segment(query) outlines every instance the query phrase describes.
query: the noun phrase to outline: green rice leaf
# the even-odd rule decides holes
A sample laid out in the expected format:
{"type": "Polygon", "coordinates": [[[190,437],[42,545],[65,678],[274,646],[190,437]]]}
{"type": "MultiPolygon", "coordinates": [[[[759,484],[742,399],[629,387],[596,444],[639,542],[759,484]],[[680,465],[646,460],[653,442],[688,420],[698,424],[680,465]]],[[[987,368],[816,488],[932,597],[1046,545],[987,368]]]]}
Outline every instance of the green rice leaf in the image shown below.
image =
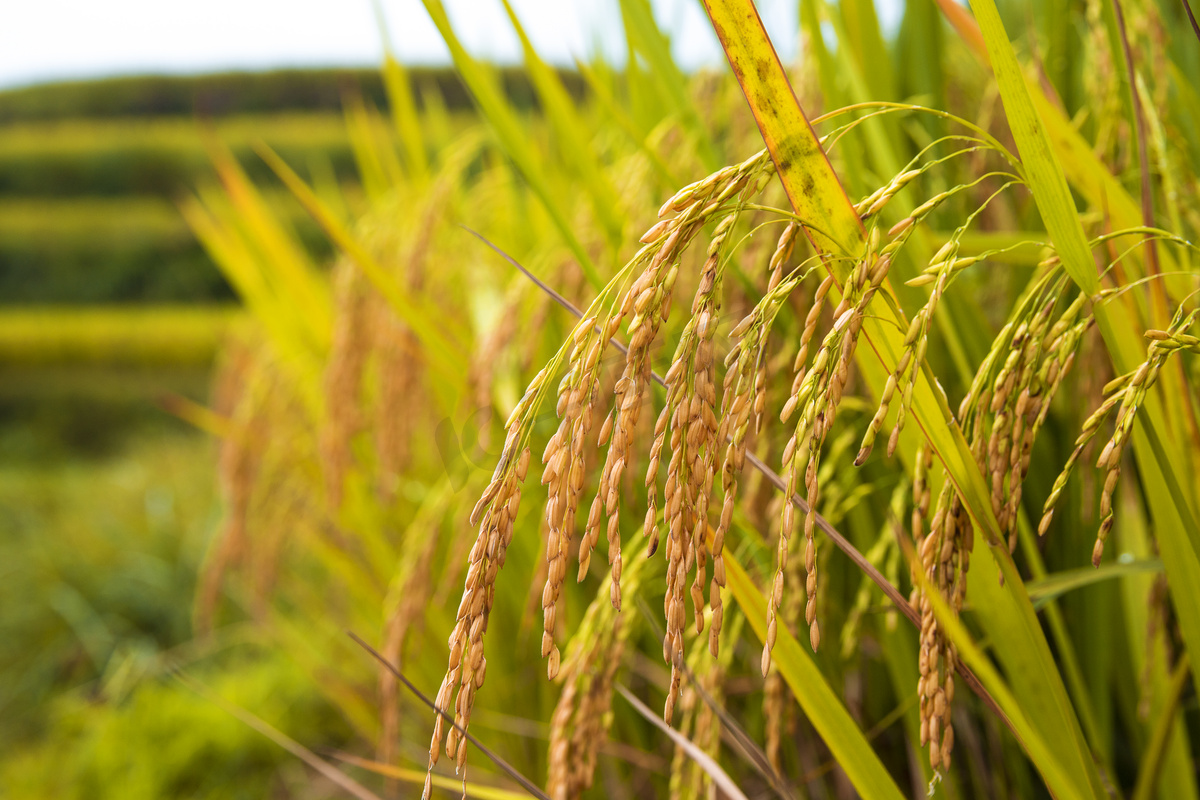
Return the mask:
{"type": "Polygon", "coordinates": [[[417,185],[423,185],[429,176],[429,160],[422,131],[422,126],[413,94],[410,78],[405,68],[395,55],[386,27],[386,22],[380,0],[374,0],[373,5],[384,48],[384,61],[382,71],[393,124],[402,143],[410,176],[417,185]]]}
{"type": "MultiPolygon", "coordinates": [[[[1200,797],[1183,709],[1178,708],[1171,714],[1165,713],[1172,696],[1168,632],[1149,623],[1154,610],[1149,602],[1155,578],[1150,572],[1121,581],[1119,602],[1122,608],[1128,645],[1127,654],[1132,674],[1139,676],[1142,682],[1141,692],[1149,704],[1149,714],[1142,727],[1152,741],[1161,721],[1171,719],[1171,726],[1158,769],[1158,796],[1167,800],[1193,800],[1200,797]]],[[[1152,544],[1141,506],[1126,489],[1118,510],[1115,532],[1121,552],[1145,560],[1152,555],[1152,544]]]]}
{"type": "Polygon", "coordinates": [[[1052,600],[1069,592],[1105,581],[1143,573],[1157,573],[1163,570],[1163,563],[1157,559],[1146,559],[1129,563],[1105,564],[1098,568],[1087,567],[1048,575],[1040,579],[1026,583],[1027,591],[1036,608],[1040,608],[1052,600]]]}
{"type": "Polygon", "coordinates": [[[551,192],[549,181],[522,125],[496,82],[484,67],[471,56],[462,45],[454,31],[441,0],[423,0],[426,9],[448,47],[460,75],[470,90],[492,130],[500,147],[517,168],[541,203],[565,243],[577,260],[589,283],[597,290],[603,289],[605,283],[564,212],[562,199],[551,192]]]}
{"type": "MultiPolygon", "coordinates": [[[[904,797],[844,706],[830,687],[806,649],[781,625],[777,630],[774,663],[808,718],[860,795],[867,800],[904,797]]],[[[767,630],[765,612],[767,600],[735,558],[726,558],[725,563],[729,588],[760,641],[765,641],[767,630]]]]}
{"type": "Polygon", "coordinates": [[[576,108],[574,102],[553,70],[541,59],[508,1],[503,0],[505,8],[522,45],[526,68],[536,89],[544,111],[560,142],[560,147],[570,152],[565,159],[568,168],[574,171],[579,179],[576,185],[586,189],[595,213],[608,235],[611,245],[616,249],[621,243],[624,231],[623,205],[596,157],[592,144],[592,136],[576,108]]]}
{"type": "Polygon", "coordinates": [[[1049,139],[1026,90],[1023,75],[992,0],[975,0],[971,3],[987,46],[1005,104],[1005,110],[1024,165],[1027,179],[1044,222],[1068,274],[1087,294],[1095,294],[1100,286],[1098,274],[1061,166],[1053,154],[1049,139]]]}
{"type": "MultiPolygon", "coordinates": [[[[1001,676],[999,672],[971,637],[966,628],[950,608],[935,587],[929,586],[922,570],[918,567],[914,572],[922,583],[926,583],[926,595],[931,603],[940,628],[955,645],[959,656],[973,671],[1004,711],[1023,748],[1039,770],[1052,794],[1059,800],[1078,800],[1090,796],[1103,797],[1108,795],[1092,793],[1086,783],[1079,783],[1077,779],[1060,761],[1045,732],[1027,713],[1029,706],[1020,701],[1001,676]]],[[[975,582],[991,580],[992,575],[973,577],[975,582]]]]}
{"type": "Polygon", "coordinates": [[[465,375],[466,355],[462,347],[447,335],[439,321],[430,316],[423,306],[402,289],[391,274],[381,266],[358,240],[326,206],[323,202],[281,158],[263,144],[259,153],[332,239],[362,270],[387,300],[392,309],[408,324],[424,345],[430,348],[434,368],[448,371],[451,376],[465,375]]]}
{"type": "Polygon", "coordinates": [[[653,82],[667,108],[677,116],[696,144],[701,161],[708,170],[715,170],[722,165],[718,150],[701,118],[699,111],[688,95],[687,79],[672,57],[669,40],[655,22],[649,0],[619,0],[625,25],[626,35],[632,50],[644,57],[649,68],[646,80],[653,82]]]}

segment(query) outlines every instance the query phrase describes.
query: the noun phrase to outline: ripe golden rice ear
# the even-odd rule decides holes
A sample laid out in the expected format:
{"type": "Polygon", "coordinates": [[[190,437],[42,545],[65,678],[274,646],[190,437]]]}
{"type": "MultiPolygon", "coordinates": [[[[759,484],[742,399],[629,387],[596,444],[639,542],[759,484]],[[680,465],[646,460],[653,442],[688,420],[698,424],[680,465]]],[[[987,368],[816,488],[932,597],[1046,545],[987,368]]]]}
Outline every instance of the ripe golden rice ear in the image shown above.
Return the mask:
{"type": "MultiPolygon", "coordinates": [[[[584,614],[566,649],[558,676],[564,685],[551,722],[547,790],[550,797],[577,797],[593,784],[598,755],[607,737],[612,723],[611,706],[614,680],[623,663],[628,641],[636,626],[637,615],[618,613],[607,600],[603,584],[584,614]]],[[[627,591],[637,593],[648,561],[641,549],[633,548],[630,558],[630,566],[623,577],[627,591]]],[[[613,581],[610,576],[604,583],[611,589],[613,581]]]]}
{"type": "Polygon", "coordinates": [[[918,584],[927,588],[915,590],[922,617],[918,689],[921,720],[921,745],[929,747],[930,764],[934,770],[949,768],[953,741],[951,709],[957,655],[952,642],[945,638],[934,616],[932,604],[924,591],[937,590],[955,611],[961,608],[972,542],[971,523],[948,481],[939,497],[928,534],[920,539],[918,555],[927,580],[918,584]]]}
{"type": "MultiPolygon", "coordinates": [[[[447,671],[436,701],[440,708],[449,709],[453,703],[456,724],[463,729],[468,728],[475,695],[482,684],[487,669],[483,649],[483,635],[494,598],[494,581],[505,559],[506,550],[512,538],[514,521],[520,500],[517,465],[527,461],[526,449],[519,454],[502,457],[502,469],[484,494],[491,494],[491,500],[479,515],[478,534],[469,554],[469,566],[455,626],[449,638],[450,654],[447,671]]],[[[456,767],[461,772],[466,756],[465,742],[460,742],[457,729],[452,727],[446,735],[446,753],[456,759],[456,767]]],[[[442,727],[439,716],[431,742],[429,772],[437,764],[442,727]]],[[[506,447],[518,441],[510,438],[506,447]]]]}
{"type": "Polygon", "coordinates": [[[321,465],[325,480],[325,489],[331,506],[340,508],[345,477],[351,465],[350,439],[365,427],[362,397],[362,382],[364,369],[371,350],[371,301],[366,280],[357,266],[348,260],[338,262],[334,272],[335,323],[329,357],[324,376],[326,414],[320,436],[321,465]]]}
{"type": "MultiPolygon", "coordinates": [[[[805,352],[820,314],[811,310],[795,361],[797,375],[783,415],[789,419],[796,408],[800,409],[794,431],[784,452],[783,471],[788,477],[788,493],[803,483],[809,507],[804,522],[805,546],[804,554],[806,607],[805,616],[811,646],[815,649],[820,645],[820,628],[817,619],[817,572],[815,530],[816,508],[819,500],[818,467],[821,448],[836,416],[861,328],[861,321],[867,307],[886,276],[890,259],[881,262],[881,255],[871,252],[853,268],[843,288],[843,296],[834,313],[835,321],[823,340],[811,366],[806,366],[805,352]]],[[[775,578],[775,588],[768,599],[768,629],[775,624],[781,595],[789,541],[795,525],[793,509],[790,504],[784,507],[775,578]]],[[[764,677],[768,671],[773,638],[768,634],[762,664],[764,677]]],[[[831,285],[823,282],[817,293],[818,303],[822,302],[831,285]]],[[[871,240],[878,246],[879,237],[872,235],[871,240]]]]}

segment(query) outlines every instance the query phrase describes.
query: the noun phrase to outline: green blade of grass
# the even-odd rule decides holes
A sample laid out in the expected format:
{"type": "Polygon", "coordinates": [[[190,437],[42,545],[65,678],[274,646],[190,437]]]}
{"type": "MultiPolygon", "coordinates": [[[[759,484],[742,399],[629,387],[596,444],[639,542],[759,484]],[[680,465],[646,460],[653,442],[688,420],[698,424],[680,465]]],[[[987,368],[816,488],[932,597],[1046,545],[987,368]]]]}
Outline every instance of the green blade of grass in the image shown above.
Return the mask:
{"type": "Polygon", "coordinates": [[[1050,574],[1026,584],[1027,590],[1032,601],[1037,608],[1066,593],[1101,582],[1136,574],[1162,572],[1163,563],[1157,559],[1146,559],[1130,563],[1106,564],[1098,568],[1088,567],[1050,574]]]}
{"type": "Polygon", "coordinates": [[[260,155],[279,176],[331,238],[363,271],[385,298],[396,313],[408,324],[425,345],[431,349],[434,368],[447,369],[454,376],[465,374],[466,358],[463,348],[443,331],[441,325],[429,315],[420,303],[416,302],[403,291],[392,275],[383,268],[357,239],[325,205],[321,200],[281,158],[265,145],[259,147],[260,155]]]}
{"type": "Polygon", "coordinates": [[[896,99],[894,91],[894,77],[891,70],[876,68],[876,59],[887,52],[888,48],[881,29],[873,0],[844,0],[839,3],[844,29],[848,34],[847,45],[854,53],[876,99],[896,99]]]}
{"type": "Polygon", "coordinates": [[[644,57],[649,68],[646,80],[653,82],[667,108],[677,116],[695,143],[702,163],[711,172],[722,166],[717,149],[695,105],[689,97],[686,78],[671,54],[669,41],[656,23],[648,0],[619,0],[627,37],[632,50],[644,57]]]}
{"type": "Polygon", "coordinates": [[[409,76],[401,63],[395,57],[389,49],[385,51],[383,74],[388,95],[392,120],[404,148],[409,173],[416,185],[423,185],[429,175],[429,162],[425,147],[420,121],[413,96],[409,76]]]}
{"type": "Polygon", "coordinates": [[[577,260],[589,283],[597,290],[603,289],[605,283],[588,253],[576,234],[563,209],[562,199],[553,195],[547,178],[527,135],[500,88],[487,72],[464,48],[454,31],[441,0],[423,0],[426,9],[450,51],[456,67],[491,127],[501,148],[516,167],[539,200],[565,243],[577,260]]]}
{"type": "Polygon", "coordinates": [[[567,160],[568,168],[574,170],[579,180],[577,184],[586,189],[595,213],[605,230],[613,247],[619,247],[624,231],[623,207],[612,184],[604,173],[591,145],[592,137],[557,75],[539,56],[508,0],[502,1],[522,45],[526,68],[539,96],[543,111],[561,142],[561,146],[571,151],[567,160]]]}
{"type": "Polygon", "coordinates": [[[314,266],[303,248],[281,222],[229,151],[215,140],[209,140],[209,154],[227,193],[228,199],[237,212],[236,223],[263,258],[268,270],[264,276],[275,291],[288,298],[316,346],[322,350],[328,348],[332,333],[332,311],[328,288],[319,277],[314,266]]]}
{"type": "Polygon", "coordinates": [[[430,167],[421,122],[413,95],[411,81],[406,69],[396,56],[387,30],[386,21],[380,0],[374,0],[373,6],[384,50],[384,62],[382,72],[393,124],[404,148],[409,175],[418,186],[424,185],[429,177],[430,167]]]}
{"type": "Polygon", "coordinates": [[[374,202],[381,202],[392,189],[399,184],[400,176],[397,169],[390,169],[385,161],[383,150],[378,145],[372,123],[362,98],[352,93],[345,101],[345,125],[359,176],[367,196],[374,202]]]}
{"type": "MultiPolygon", "coordinates": [[[[867,800],[904,797],[859,728],[828,684],[810,655],[783,626],[779,626],[774,650],[776,666],[812,724],[861,796],[867,800]]],[[[728,557],[725,561],[729,588],[760,641],[765,640],[767,629],[765,614],[766,600],[736,559],[728,557]]]]}
{"type": "Polygon", "coordinates": [[[303,379],[304,396],[310,410],[320,409],[322,395],[316,388],[326,352],[309,334],[306,322],[298,311],[297,305],[275,291],[264,275],[260,260],[228,218],[236,213],[211,192],[201,192],[202,199],[190,198],[181,204],[181,210],[190,227],[255,317],[261,322],[277,355],[296,370],[303,379]]]}
{"type": "MultiPolygon", "coordinates": [[[[933,323],[937,326],[962,381],[968,386],[973,376],[970,360],[978,364],[986,354],[990,341],[980,315],[974,313],[959,295],[952,293],[945,296],[933,323]]],[[[868,117],[861,125],[867,145],[863,150],[863,159],[875,165],[875,172],[884,179],[899,174],[904,167],[892,143],[899,139],[899,129],[890,117],[868,117]]],[[[903,301],[925,301],[930,290],[913,289],[903,285],[903,281],[914,276],[929,263],[934,252],[924,226],[918,226],[892,268],[896,280],[895,290],[903,301]]],[[[873,70],[862,68],[871,58],[861,53],[857,59],[848,46],[840,48],[830,58],[837,61],[836,72],[847,84],[848,104],[864,104],[889,95],[880,95],[870,81],[873,70]]],[[[882,216],[892,224],[908,216],[915,206],[906,192],[901,192],[883,209],[882,216]]],[[[840,15],[831,12],[823,1],[818,5],[837,33],[839,41],[854,41],[840,15]]],[[[874,17],[869,11],[858,11],[860,15],[874,17]]],[[[848,4],[843,10],[843,15],[850,13],[848,4]]]]}
{"type": "Polygon", "coordinates": [[[1055,158],[1048,138],[1026,90],[1023,75],[1002,25],[999,14],[991,0],[976,1],[972,4],[996,74],[1009,123],[1021,155],[1027,179],[1044,222],[1067,272],[1080,288],[1092,296],[1099,291],[1100,281],[1084,231],[1080,226],[1064,173],[1055,158]]]}
{"type": "MultiPolygon", "coordinates": [[[[1114,229],[1138,227],[1142,219],[1139,206],[1119,179],[1114,176],[1058,105],[1048,98],[1035,79],[1026,79],[1026,88],[1054,152],[1069,183],[1093,208],[1102,209],[1114,229]]],[[[943,14],[968,46],[987,67],[991,61],[982,32],[970,12],[952,0],[936,0],[943,14]]],[[[1177,267],[1168,250],[1160,253],[1163,272],[1173,272],[1177,267]]],[[[1133,255],[1134,264],[1141,260],[1140,252],[1133,255]]],[[[1169,278],[1166,283],[1170,289],[1175,284],[1169,278]]]]}
{"type": "MultiPolygon", "coordinates": [[[[917,566],[913,572],[923,584],[942,632],[955,644],[959,657],[969,665],[1006,713],[1024,749],[1040,772],[1056,800],[1081,799],[1089,795],[1087,784],[1080,785],[1059,761],[1044,732],[1027,714],[1028,707],[1021,703],[992,663],[972,639],[966,628],[950,608],[935,587],[930,586],[921,567],[917,566]]],[[[989,580],[993,576],[980,576],[975,582],[989,580]]],[[[911,561],[916,556],[910,549],[907,555],[911,561]]],[[[1096,797],[1107,797],[1105,793],[1096,797]]]]}
{"type": "MultiPolygon", "coordinates": [[[[1029,522],[1027,514],[1022,511],[1018,519],[1019,545],[1024,556],[1027,570],[1034,580],[1026,582],[1026,588],[1035,608],[1043,615],[1055,647],[1063,678],[1074,702],[1076,711],[1086,738],[1103,769],[1110,774],[1114,772],[1111,759],[1112,727],[1102,729],[1104,717],[1097,713],[1097,698],[1091,693],[1081,665],[1077,645],[1065,621],[1057,597],[1066,591],[1096,582],[1097,570],[1089,568],[1055,576],[1048,576],[1036,534],[1029,522]],[[1064,577],[1069,585],[1060,592],[1057,577],[1064,577]],[[1072,578],[1079,580],[1081,584],[1069,584],[1072,578]],[[1073,572],[1088,573],[1074,576],[1073,572]]],[[[1104,637],[1112,637],[1112,625],[1105,625],[1103,630],[1093,632],[1081,646],[1090,647],[1104,637]]],[[[1089,666],[1095,666],[1097,659],[1084,659],[1089,666]]],[[[1103,697],[1099,702],[1106,702],[1109,698],[1103,697]]],[[[1107,573],[1100,578],[1110,577],[1107,573]]],[[[1096,610],[1089,606],[1089,612],[1096,610]]]]}
{"type": "MultiPolygon", "coordinates": [[[[1171,719],[1173,727],[1166,742],[1158,777],[1158,796],[1166,800],[1193,800],[1200,797],[1183,708],[1169,715],[1165,712],[1171,692],[1169,632],[1149,623],[1154,610],[1149,601],[1155,580],[1150,573],[1123,580],[1120,586],[1121,602],[1129,646],[1127,655],[1132,674],[1139,676],[1143,684],[1141,691],[1149,695],[1149,720],[1142,727],[1144,731],[1154,724],[1151,720],[1171,719]]],[[[1129,488],[1125,487],[1117,510],[1118,521],[1114,530],[1122,553],[1129,553],[1136,558],[1145,559],[1152,555],[1152,545],[1142,509],[1129,488]]],[[[1152,741],[1155,731],[1150,731],[1152,741]]]]}
{"type": "Polygon", "coordinates": [[[1180,659],[1172,675],[1163,707],[1154,725],[1151,740],[1144,754],[1132,800],[1151,800],[1158,785],[1173,729],[1176,724],[1176,715],[1188,677],[1190,669],[1190,660],[1186,652],[1180,659]]]}
{"type": "Polygon", "coordinates": [[[611,91],[592,66],[577,60],[576,66],[580,74],[587,83],[593,98],[599,106],[647,158],[667,187],[681,187],[685,182],[677,177],[630,117],[626,110],[621,107],[611,91]]]}

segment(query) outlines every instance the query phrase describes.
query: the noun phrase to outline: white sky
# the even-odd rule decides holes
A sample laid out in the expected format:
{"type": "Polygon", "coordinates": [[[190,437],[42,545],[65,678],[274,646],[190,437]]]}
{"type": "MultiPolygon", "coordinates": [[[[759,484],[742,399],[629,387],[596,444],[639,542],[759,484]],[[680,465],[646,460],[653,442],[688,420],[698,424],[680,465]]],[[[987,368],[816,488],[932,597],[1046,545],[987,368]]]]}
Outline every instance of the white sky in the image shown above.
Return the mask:
{"type": "MultiPolygon", "coordinates": [[[[149,73],[186,73],[312,65],[377,65],[381,57],[380,39],[370,0],[0,0],[0,88],[52,80],[149,73]]],[[[601,49],[617,60],[623,55],[617,0],[510,0],[542,56],[560,64],[601,49]]],[[[443,0],[459,35],[473,53],[496,60],[519,60],[519,46],[499,0],[443,0]]],[[[722,63],[720,51],[697,0],[652,0],[657,18],[672,34],[677,57],[685,67],[722,63]]],[[[401,58],[408,63],[445,63],[449,57],[420,0],[382,0],[392,39],[401,58]]],[[[758,0],[764,21],[784,58],[795,52],[797,0],[758,0]]]]}

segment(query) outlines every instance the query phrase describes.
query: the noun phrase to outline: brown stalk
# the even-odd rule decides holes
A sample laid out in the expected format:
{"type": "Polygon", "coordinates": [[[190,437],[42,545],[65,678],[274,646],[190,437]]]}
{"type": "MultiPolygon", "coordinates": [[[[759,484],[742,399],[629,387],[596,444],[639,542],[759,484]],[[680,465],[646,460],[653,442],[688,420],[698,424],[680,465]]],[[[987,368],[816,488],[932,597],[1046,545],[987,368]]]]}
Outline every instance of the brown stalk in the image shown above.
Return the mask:
{"type": "MultiPolygon", "coordinates": [[[[908,602],[897,588],[847,539],[841,534],[820,513],[815,513],[815,523],[854,564],[875,583],[913,625],[919,630],[921,626],[920,614],[908,602]]],[[[583,319],[583,312],[568,300],[540,280],[517,261],[481,234],[463,225],[465,230],[477,237],[549,295],[560,305],[578,318],[583,319]]],[[[959,661],[955,668],[973,692],[1012,730],[1011,721],[969,667],[959,661]]],[[[751,452],[747,451],[746,461],[760,471],[766,480],[780,492],[786,492],[786,484],[780,476],[751,452]]],[[[793,494],[788,500],[805,515],[810,512],[809,504],[798,494],[793,494]]],[[[659,386],[666,387],[664,379],[656,372],[652,372],[651,377],[659,386]]],[[[628,349],[614,338],[610,344],[623,353],[628,349]]]]}
{"type": "Polygon", "coordinates": [[[377,660],[414,694],[419,699],[443,718],[463,737],[533,796],[542,800],[551,800],[544,792],[502,758],[484,745],[464,728],[456,722],[453,714],[439,707],[407,679],[405,675],[353,631],[347,631],[347,635],[377,660]]]}
{"type": "MultiPolygon", "coordinates": [[[[1116,23],[1124,54],[1127,69],[1132,109],[1135,117],[1141,185],[1141,205],[1143,224],[1148,228],[1154,228],[1154,214],[1153,197],[1146,140],[1147,135],[1145,117],[1137,84],[1136,72],[1127,33],[1123,11],[1119,0],[1112,0],[1116,23]]],[[[1147,233],[1145,240],[1148,250],[1147,266],[1152,277],[1160,274],[1155,237],[1147,233]]],[[[1156,283],[1161,289],[1161,284],[1156,283]]]]}
{"type": "Polygon", "coordinates": [[[1196,36],[1198,41],[1200,41],[1200,25],[1193,13],[1188,0],[1181,0],[1193,31],[1196,36]]]}
{"type": "MultiPolygon", "coordinates": [[[[722,732],[728,735],[727,741],[753,766],[779,796],[787,800],[791,800],[794,796],[779,773],[775,769],[764,751],[749,735],[723,705],[717,702],[703,686],[685,661],[682,666],[684,674],[703,701],[721,721],[722,732]]],[[[638,607],[656,639],[662,640],[663,631],[641,598],[638,598],[638,607]]]]}

